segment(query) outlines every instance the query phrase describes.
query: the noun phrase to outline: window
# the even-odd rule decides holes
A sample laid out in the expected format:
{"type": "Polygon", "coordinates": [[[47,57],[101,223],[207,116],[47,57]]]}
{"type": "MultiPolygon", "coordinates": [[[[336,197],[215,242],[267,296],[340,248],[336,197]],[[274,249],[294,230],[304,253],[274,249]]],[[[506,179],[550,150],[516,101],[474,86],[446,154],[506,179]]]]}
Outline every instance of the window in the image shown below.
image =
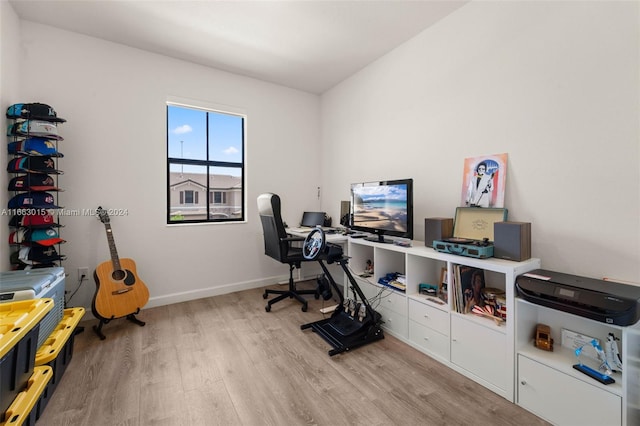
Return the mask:
{"type": "Polygon", "coordinates": [[[167,223],[228,222],[245,221],[244,166],[244,135],[245,119],[244,115],[171,103],[167,103],[167,164],[168,182],[167,223]]]}
{"type": "Polygon", "coordinates": [[[180,204],[197,204],[198,200],[198,192],[192,191],[193,190],[188,190],[186,191],[181,191],[180,194],[180,204]]]}
{"type": "Polygon", "coordinates": [[[211,193],[211,197],[210,198],[214,204],[222,204],[226,203],[226,192],[216,191],[211,193]]]}

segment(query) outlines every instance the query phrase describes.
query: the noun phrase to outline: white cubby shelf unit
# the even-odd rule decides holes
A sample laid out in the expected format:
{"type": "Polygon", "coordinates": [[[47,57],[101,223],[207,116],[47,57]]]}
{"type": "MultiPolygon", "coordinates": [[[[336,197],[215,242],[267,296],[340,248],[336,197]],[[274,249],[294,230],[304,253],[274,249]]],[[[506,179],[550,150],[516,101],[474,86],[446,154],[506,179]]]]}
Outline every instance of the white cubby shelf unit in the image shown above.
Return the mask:
{"type": "MultiPolygon", "coordinates": [[[[599,425],[640,425],[640,322],[630,326],[608,324],[532,303],[516,297],[516,350],[517,404],[554,424],[599,425]],[[622,361],[622,371],[614,372],[611,376],[616,383],[605,385],[572,368],[578,361],[573,348],[562,346],[562,328],[598,339],[603,349],[609,332],[616,337],[622,361]],[[540,350],[533,346],[534,330],[539,323],[550,326],[553,343],[553,351],[540,350]]],[[[582,354],[579,362],[597,370],[600,362],[582,354]]]]}
{"type": "MultiPolygon", "coordinates": [[[[385,332],[397,338],[456,371],[470,378],[512,402],[516,402],[515,331],[514,310],[515,304],[515,279],[520,274],[540,268],[540,260],[535,258],[517,262],[493,258],[479,259],[439,252],[425,245],[423,241],[413,241],[411,247],[371,242],[364,239],[350,239],[348,245],[349,265],[364,294],[375,309],[381,314],[385,332]],[[454,270],[457,265],[484,269],[486,286],[504,291],[507,309],[506,321],[498,322],[486,317],[455,312],[452,308],[452,285],[448,285],[447,303],[441,304],[419,292],[419,283],[440,284],[443,269],[447,270],[447,283],[453,283],[454,270]],[[405,275],[406,290],[402,292],[377,283],[380,278],[395,272],[405,275]],[[373,262],[373,275],[366,278],[360,277],[368,260],[373,262]]],[[[345,287],[346,298],[352,296],[352,289],[345,287]]]]}

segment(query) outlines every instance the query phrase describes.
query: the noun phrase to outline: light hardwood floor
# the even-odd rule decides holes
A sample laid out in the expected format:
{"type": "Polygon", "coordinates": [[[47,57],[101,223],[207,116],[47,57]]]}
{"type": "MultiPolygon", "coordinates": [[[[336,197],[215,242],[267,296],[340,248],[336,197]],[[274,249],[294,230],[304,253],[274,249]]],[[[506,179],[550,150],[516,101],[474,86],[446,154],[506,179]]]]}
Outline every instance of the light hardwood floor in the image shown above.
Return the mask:
{"type": "Polygon", "coordinates": [[[542,420],[387,334],[383,340],[333,357],[328,356],[329,344],[310,330],[300,331],[300,325],[323,318],[318,309],[334,302],[309,299],[309,312],[301,313],[300,304],[293,300],[285,300],[274,305],[270,313],[265,312],[261,288],[144,310],[138,316],[148,324],[141,327],[123,319],[112,321],[102,329],[108,338],[101,342],[90,327],[98,321],[81,322],[86,330],[76,336],[72,360],[38,422],[38,426],[77,425],[113,426],[164,425],[445,425],[546,425],[542,420]]]}

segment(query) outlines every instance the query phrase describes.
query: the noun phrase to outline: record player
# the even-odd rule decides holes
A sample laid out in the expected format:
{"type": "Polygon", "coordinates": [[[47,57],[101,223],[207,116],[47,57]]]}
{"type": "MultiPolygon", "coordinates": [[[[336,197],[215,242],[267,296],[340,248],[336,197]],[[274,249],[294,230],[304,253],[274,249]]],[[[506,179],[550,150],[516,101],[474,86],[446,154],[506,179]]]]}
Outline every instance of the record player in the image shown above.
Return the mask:
{"type": "Polygon", "coordinates": [[[454,223],[453,237],[433,241],[433,247],[436,251],[477,258],[488,258],[493,256],[494,222],[507,221],[507,208],[500,208],[457,207],[454,223]]]}

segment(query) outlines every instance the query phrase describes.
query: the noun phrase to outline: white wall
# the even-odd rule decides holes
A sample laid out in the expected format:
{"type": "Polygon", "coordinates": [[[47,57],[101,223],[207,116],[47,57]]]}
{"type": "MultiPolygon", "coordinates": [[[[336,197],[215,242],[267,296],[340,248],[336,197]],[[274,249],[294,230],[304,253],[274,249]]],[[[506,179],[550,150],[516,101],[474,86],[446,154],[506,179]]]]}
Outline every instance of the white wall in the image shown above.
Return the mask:
{"type": "MultiPolygon", "coordinates": [[[[19,59],[19,36],[20,20],[8,2],[0,1],[0,98],[2,105],[18,102],[20,76],[19,59]]],[[[0,252],[0,270],[9,270],[9,258],[6,245],[9,235],[8,223],[10,218],[8,215],[0,215],[0,252]]],[[[0,211],[8,206],[4,197],[9,180],[8,173],[3,173],[5,167],[0,168],[0,211]]],[[[3,111],[0,115],[0,124],[3,136],[8,122],[3,111]]],[[[3,148],[0,152],[0,166],[8,163],[7,150],[3,148]]]]}
{"type": "MultiPolygon", "coordinates": [[[[98,207],[128,209],[128,216],[110,217],[119,256],[136,260],[140,277],[150,289],[152,306],[269,284],[288,275],[288,268],[264,255],[261,225],[256,212],[256,197],[267,190],[282,196],[285,221],[297,222],[303,210],[318,209],[319,166],[300,159],[319,156],[319,96],[309,94],[254,80],[34,23],[22,21],[20,35],[20,95],[23,102],[42,102],[52,105],[67,122],[59,128],[65,139],[58,146],[64,157],[59,163],[62,170],[60,202],[67,210],[94,209],[98,207]],[[218,105],[228,105],[247,114],[247,223],[218,225],[166,226],[166,101],[169,96],[191,99],[218,105]]],[[[60,248],[69,258],[64,264],[68,272],[67,289],[72,291],[76,288],[77,267],[87,266],[92,270],[100,263],[110,259],[103,225],[93,216],[62,217],[62,236],[69,241],[60,248]]],[[[90,279],[72,300],[74,304],[89,307],[96,287],[90,279]]],[[[1,204],[6,204],[5,191],[0,197],[1,204]]],[[[2,108],[9,106],[4,98],[2,108]]]]}
{"type": "Polygon", "coordinates": [[[337,215],[341,201],[349,198],[349,183],[368,180],[414,177],[416,239],[424,240],[424,217],[453,217],[461,197],[463,158],[508,152],[508,165],[505,202],[511,220],[532,222],[532,251],[546,269],[594,277],[612,277],[640,282],[640,171],[639,135],[640,99],[639,2],[471,2],[322,96],[323,209],[337,215]]]}

